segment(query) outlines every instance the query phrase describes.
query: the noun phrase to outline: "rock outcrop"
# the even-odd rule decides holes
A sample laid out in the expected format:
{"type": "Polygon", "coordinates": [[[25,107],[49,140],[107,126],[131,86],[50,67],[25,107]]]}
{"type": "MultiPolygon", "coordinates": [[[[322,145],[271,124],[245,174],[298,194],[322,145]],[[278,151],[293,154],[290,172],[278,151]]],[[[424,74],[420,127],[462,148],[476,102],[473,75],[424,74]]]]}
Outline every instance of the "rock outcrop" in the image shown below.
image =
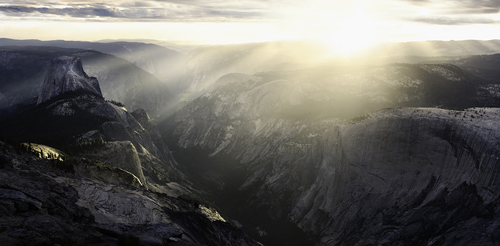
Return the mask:
{"type": "Polygon", "coordinates": [[[145,245],[247,245],[258,246],[259,244],[229,224],[212,208],[194,201],[180,199],[118,183],[110,183],[105,181],[81,177],[78,173],[80,167],[91,164],[85,160],[76,158],[64,161],[48,160],[0,142],[0,236],[3,245],[120,245],[124,244],[145,245]]]}
{"type": "Polygon", "coordinates": [[[143,170],[139,156],[137,151],[133,144],[129,141],[113,141],[111,142],[105,143],[103,147],[86,154],[85,155],[87,158],[100,160],[109,165],[125,170],[136,176],[140,180],[140,184],[145,187],[148,188],[148,183],[143,173],[143,170]]]}
{"type": "MultiPolygon", "coordinates": [[[[291,221],[310,235],[314,235],[316,245],[332,245],[403,244],[420,245],[432,242],[449,245],[472,242],[488,243],[497,240],[495,235],[481,233],[483,227],[492,232],[500,219],[500,214],[496,209],[500,193],[498,164],[500,140],[496,123],[500,118],[500,110],[479,108],[462,111],[453,111],[434,109],[413,108],[386,110],[371,114],[344,125],[334,121],[292,123],[271,120],[240,123],[232,122],[231,127],[215,130],[211,133],[222,136],[213,142],[213,135],[205,138],[201,132],[191,130],[182,135],[180,139],[188,155],[191,149],[208,149],[206,159],[213,159],[229,170],[246,170],[239,177],[239,182],[233,182],[235,173],[220,171],[210,166],[212,174],[217,180],[201,179],[208,174],[201,172],[200,178],[213,193],[231,192],[231,197],[239,197],[241,202],[230,206],[242,206],[233,216],[241,223],[255,223],[249,218],[258,216],[254,211],[263,211],[260,216],[265,217],[258,226],[268,232],[275,233],[266,225],[268,218],[279,221],[291,221]],[[458,239],[454,235],[468,235],[458,239]],[[227,185],[217,186],[215,182],[227,185]],[[245,211],[252,211],[245,217],[245,211]]],[[[223,204],[227,196],[223,196],[216,201],[223,204]]]]}
{"type": "MultiPolygon", "coordinates": [[[[257,76],[244,76],[228,75],[219,88],[211,91],[183,108],[169,124],[174,126],[169,137],[176,146],[175,158],[187,164],[206,189],[213,194],[218,205],[241,224],[248,234],[260,238],[254,227],[268,234],[261,233],[263,243],[276,242],[286,227],[290,234],[298,235],[287,222],[296,225],[318,245],[353,245],[382,244],[401,245],[466,244],[473,241],[486,244],[497,239],[494,234],[480,235],[481,227],[493,231],[500,217],[496,209],[500,192],[497,169],[500,143],[497,129],[500,110],[488,108],[472,108],[460,111],[429,108],[412,108],[388,109],[361,115],[350,119],[334,118],[336,107],[315,111],[316,107],[300,107],[316,100],[327,105],[328,97],[343,89],[350,93],[364,96],[367,101],[397,102],[396,93],[383,90],[381,78],[372,84],[370,93],[362,86],[336,81],[330,91],[325,89],[325,84],[307,85],[279,80],[267,82],[257,76]],[[237,201],[226,202],[232,197],[238,197],[237,201]],[[197,158],[190,157],[196,153],[204,155],[197,158]],[[276,225],[286,225],[275,231],[276,225]],[[296,113],[296,117],[289,117],[291,113],[296,113]],[[460,234],[468,236],[454,238],[460,234]]],[[[407,102],[439,103],[441,99],[433,96],[447,91],[427,91],[430,81],[404,80],[400,72],[409,69],[424,71],[425,76],[442,76],[442,84],[475,86],[473,78],[460,76],[455,67],[446,65],[435,66],[421,65],[417,67],[396,65],[373,71],[392,70],[398,79],[385,78],[385,81],[396,84],[394,88],[415,96],[407,102]]],[[[461,91],[469,97],[446,98],[448,105],[459,105],[469,99],[468,103],[477,102],[474,93],[461,91]]],[[[294,245],[305,245],[297,239],[294,245]]]]}
{"type": "MultiPolygon", "coordinates": [[[[18,141],[40,143],[59,148],[69,152],[73,156],[83,157],[100,162],[110,166],[122,169],[137,178],[142,187],[167,194],[176,195],[187,193],[191,186],[190,181],[179,171],[177,163],[164,143],[145,110],[138,110],[133,114],[129,113],[125,107],[115,102],[105,101],[100,94],[98,81],[94,78],[89,79],[82,68],[82,64],[79,58],[61,57],[54,60],[45,80],[40,98],[42,102],[35,107],[24,112],[19,116],[14,116],[12,121],[2,122],[8,124],[3,128],[11,130],[1,133],[5,137],[14,139],[18,141]],[[51,99],[44,102],[44,98],[51,99]]],[[[130,180],[127,178],[120,178],[116,180],[130,180]]]]}
{"type": "MultiPolygon", "coordinates": [[[[168,105],[173,101],[173,95],[168,86],[153,75],[136,66],[130,61],[96,51],[97,49],[92,50],[84,49],[69,49],[54,47],[18,46],[20,45],[0,48],[0,95],[0,113],[5,114],[20,108],[25,104],[37,103],[37,97],[39,96],[41,87],[53,60],[63,56],[80,57],[85,72],[88,76],[98,78],[102,96],[109,100],[123,103],[130,110],[135,110],[139,108],[145,109],[152,117],[156,117],[168,105]]],[[[168,73],[168,68],[163,70],[159,73],[168,73]]],[[[148,64],[154,61],[145,59],[148,64]]]]}
{"type": "Polygon", "coordinates": [[[96,79],[88,80],[78,58],[63,57],[54,60],[54,66],[50,69],[41,94],[41,102],[0,123],[4,124],[0,135],[21,142],[35,142],[40,144],[24,144],[17,148],[0,143],[0,238],[8,245],[32,244],[39,245],[115,245],[123,243],[132,243],[145,245],[260,245],[226,222],[215,209],[194,199],[199,194],[192,187],[191,181],[179,171],[176,163],[145,110],[137,110],[132,114],[122,105],[104,100],[99,91],[92,90],[100,87],[96,79]]]}
{"type": "Polygon", "coordinates": [[[53,60],[41,87],[39,96],[37,101],[37,105],[54,97],[72,91],[80,91],[97,95],[102,96],[98,81],[95,77],[90,77],[84,72],[81,59],[77,57],[62,56],[53,60]]]}
{"type": "Polygon", "coordinates": [[[482,233],[495,229],[500,217],[497,209],[500,189],[498,174],[500,140],[496,123],[500,118],[500,111],[496,109],[472,109],[464,111],[453,111],[417,108],[413,109],[390,109],[375,113],[357,123],[333,128],[318,140],[322,144],[312,144],[323,149],[314,169],[316,176],[312,182],[305,186],[291,214],[291,218],[304,230],[320,232],[319,245],[346,244],[358,245],[377,244],[434,245],[451,245],[475,243],[487,244],[498,240],[496,235],[482,233]]]}

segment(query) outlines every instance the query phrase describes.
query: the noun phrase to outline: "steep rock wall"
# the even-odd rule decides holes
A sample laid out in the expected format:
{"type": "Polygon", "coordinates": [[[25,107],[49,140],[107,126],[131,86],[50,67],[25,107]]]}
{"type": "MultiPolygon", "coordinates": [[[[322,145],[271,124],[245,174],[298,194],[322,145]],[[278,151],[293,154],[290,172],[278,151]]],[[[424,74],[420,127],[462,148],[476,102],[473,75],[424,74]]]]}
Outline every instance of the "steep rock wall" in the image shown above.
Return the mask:
{"type": "MultiPolygon", "coordinates": [[[[267,116],[246,120],[227,114],[227,108],[217,106],[217,101],[211,104],[188,105],[185,112],[177,115],[179,121],[184,123],[176,128],[181,149],[201,148],[208,152],[208,157],[229,156],[232,161],[225,165],[235,165],[246,170],[234,196],[244,195],[241,211],[261,211],[272,219],[291,221],[310,234],[318,245],[388,243],[416,244],[439,243],[447,240],[451,244],[475,241],[488,242],[496,239],[490,235],[481,235],[478,231],[481,226],[486,226],[492,230],[499,216],[494,208],[499,195],[498,174],[500,137],[497,129],[500,113],[499,109],[475,108],[462,111],[422,108],[386,109],[347,121],[333,120],[293,122],[267,116]],[[478,232],[459,239],[448,238],[469,231],[478,232]]],[[[217,182],[222,184],[231,180],[221,172],[217,182]]],[[[226,192],[228,188],[220,187],[218,192],[226,192]]]]}
{"type": "MultiPolygon", "coordinates": [[[[387,110],[357,124],[342,127],[336,141],[342,145],[332,146],[324,152],[323,164],[319,169],[317,178],[307,191],[303,192],[294,209],[291,216],[302,229],[321,232],[321,245],[330,245],[340,243],[357,243],[361,245],[369,243],[428,243],[444,234],[444,229],[467,231],[460,223],[471,223],[470,227],[478,228],[485,222],[476,222],[472,219],[488,213],[493,221],[498,220],[498,214],[480,208],[490,204],[495,204],[500,190],[498,185],[499,143],[496,122],[499,116],[499,110],[487,108],[481,117],[477,109],[464,112],[424,109],[406,109],[404,110],[387,110]],[[431,205],[439,210],[432,213],[434,217],[422,218],[421,210],[431,205]],[[464,212],[462,206],[468,206],[469,196],[477,200],[474,204],[478,208],[469,208],[464,212]],[[417,223],[413,223],[407,217],[415,216],[420,215],[417,223]],[[448,199],[461,193],[464,200],[448,199]],[[382,235],[389,232],[399,237],[386,238],[382,235]],[[428,225],[435,225],[438,229],[431,231],[428,225]],[[399,221],[398,227],[394,227],[395,223],[388,220],[399,221]],[[451,218],[458,224],[450,224],[451,218]],[[439,205],[432,205],[438,201],[439,205]]],[[[490,235],[476,238],[477,234],[472,234],[457,241],[452,241],[448,243],[466,242],[472,238],[486,242],[493,239],[490,235]]]]}
{"type": "Polygon", "coordinates": [[[106,164],[112,166],[122,169],[131,173],[137,177],[140,181],[141,185],[147,188],[148,184],[144,175],[140,159],[137,151],[133,144],[129,141],[113,141],[105,144],[103,148],[90,153],[86,154],[87,157],[100,160],[106,164]]]}
{"type": "Polygon", "coordinates": [[[143,245],[179,244],[188,245],[261,245],[227,223],[216,211],[198,203],[172,197],[117,183],[112,184],[92,179],[84,178],[72,172],[71,168],[75,163],[85,165],[88,161],[77,158],[67,161],[52,161],[33,155],[0,142],[0,205],[1,225],[0,237],[3,245],[113,245],[134,242],[143,245]]]}
{"type": "Polygon", "coordinates": [[[62,56],[52,61],[44,81],[41,86],[37,104],[39,104],[61,94],[72,91],[83,90],[87,92],[102,96],[98,81],[95,77],[89,77],[83,70],[83,66],[80,58],[76,57],[62,56]]]}

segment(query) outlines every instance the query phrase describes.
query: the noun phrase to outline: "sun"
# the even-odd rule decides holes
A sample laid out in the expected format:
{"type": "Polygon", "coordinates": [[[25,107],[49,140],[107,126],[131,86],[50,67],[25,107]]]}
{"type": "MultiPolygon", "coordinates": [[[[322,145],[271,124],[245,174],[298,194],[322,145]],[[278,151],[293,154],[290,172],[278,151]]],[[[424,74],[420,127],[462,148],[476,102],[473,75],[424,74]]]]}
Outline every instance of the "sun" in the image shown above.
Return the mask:
{"type": "Polygon", "coordinates": [[[376,33],[378,29],[376,20],[372,19],[367,13],[358,13],[351,15],[344,16],[341,18],[334,18],[330,19],[330,25],[324,29],[320,42],[324,44],[330,51],[334,55],[346,57],[357,55],[379,42],[379,38],[376,33]]]}

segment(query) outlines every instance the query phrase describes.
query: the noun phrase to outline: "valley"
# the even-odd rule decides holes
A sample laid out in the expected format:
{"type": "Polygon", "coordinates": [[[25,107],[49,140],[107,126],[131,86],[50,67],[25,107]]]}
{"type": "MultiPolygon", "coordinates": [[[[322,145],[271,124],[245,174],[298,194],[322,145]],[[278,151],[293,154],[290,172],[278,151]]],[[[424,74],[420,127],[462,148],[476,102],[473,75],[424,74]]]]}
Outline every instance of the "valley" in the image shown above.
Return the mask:
{"type": "Polygon", "coordinates": [[[185,53],[175,52],[157,45],[134,42],[99,43],[55,41],[22,41],[0,39],[0,58],[0,146],[1,150],[0,238],[12,246],[35,240],[41,245],[115,245],[124,240],[150,245],[445,245],[494,244],[500,240],[496,232],[500,223],[500,130],[500,84],[496,62],[500,47],[497,41],[450,43],[407,43],[385,47],[393,56],[382,57],[376,51],[371,58],[347,61],[323,58],[321,49],[304,43],[280,42],[206,46],[185,53]],[[436,47],[429,55],[416,56],[424,46],[436,47]]]}

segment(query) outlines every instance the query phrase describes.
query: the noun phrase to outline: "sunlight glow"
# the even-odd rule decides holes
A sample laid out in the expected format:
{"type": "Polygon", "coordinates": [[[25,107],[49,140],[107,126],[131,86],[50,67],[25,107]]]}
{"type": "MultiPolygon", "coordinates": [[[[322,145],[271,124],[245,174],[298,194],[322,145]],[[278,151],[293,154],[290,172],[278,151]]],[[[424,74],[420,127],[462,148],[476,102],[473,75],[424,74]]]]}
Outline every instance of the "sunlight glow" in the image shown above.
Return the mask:
{"type": "Polygon", "coordinates": [[[377,15],[373,13],[374,4],[368,1],[360,0],[345,2],[328,2],[317,3],[321,0],[317,0],[311,3],[312,6],[304,7],[302,13],[305,17],[302,19],[309,19],[311,22],[302,27],[304,37],[308,37],[308,41],[313,41],[318,42],[322,45],[327,47],[331,55],[346,57],[355,55],[375,44],[379,41],[378,33],[385,29],[382,24],[377,15]]]}
{"type": "Polygon", "coordinates": [[[325,33],[325,35],[322,41],[330,50],[334,54],[342,56],[350,56],[362,51],[370,46],[375,44],[378,40],[369,19],[365,16],[354,16],[338,22],[337,27],[325,33]]]}
{"type": "Polygon", "coordinates": [[[330,23],[334,23],[331,27],[326,29],[320,41],[327,47],[328,47],[332,55],[347,56],[355,55],[370,47],[379,41],[375,31],[377,28],[375,25],[376,21],[370,18],[370,16],[366,13],[357,11],[357,13],[344,16],[340,20],[337,16],[328,21],[330,23]]]}
{"type": "MultiPolygon", "coordinates": [[[[0,37],[20,39],[32,39],[51,40],[56,39],[93,41],[107,39],[125,40],[148,39],[187,44],[209,45],[293,40],[298,41],[313,41],[329,48],[331,55],[339,55],[343,57],[352,57],[381,42],[401,42],[431,40],[462,40],[466,39],[487,40],[500,38],[499,15],[470,13],[466,16],[455,14],[445,14],[444,10],[451,9],[460,10],[461,3],[429,1],[363,0],[342,1],[338,0],[278,1],[215,1],[206,4],[201,1],[187,1],[194,4],[160,3],[163,1],[146,1],[148,4],[124,0],[119,4],[93,4],[94,1],[87,1],[77,8],[68,1],[43,1],[37,4],[22,4],[28,9],[16,8],[0,11],[0,37]],[[110,16],[76,11],[80,8],[101,8],[110,12],[110,16]],[[42,13],[31,8],[49,7],[50,13],[42,13]],[[221,7],[217,12],[205,6],[221,7]],[[62,10],[67,8],[75,8],[75,12],[62,10]],[[138,3],[142,7],[135,7],[138,3]]],[[[12,5],[0,3],[0,7],[12,5]]],[[[17,1],[8,0],[13,3],[17,1]]]]}

